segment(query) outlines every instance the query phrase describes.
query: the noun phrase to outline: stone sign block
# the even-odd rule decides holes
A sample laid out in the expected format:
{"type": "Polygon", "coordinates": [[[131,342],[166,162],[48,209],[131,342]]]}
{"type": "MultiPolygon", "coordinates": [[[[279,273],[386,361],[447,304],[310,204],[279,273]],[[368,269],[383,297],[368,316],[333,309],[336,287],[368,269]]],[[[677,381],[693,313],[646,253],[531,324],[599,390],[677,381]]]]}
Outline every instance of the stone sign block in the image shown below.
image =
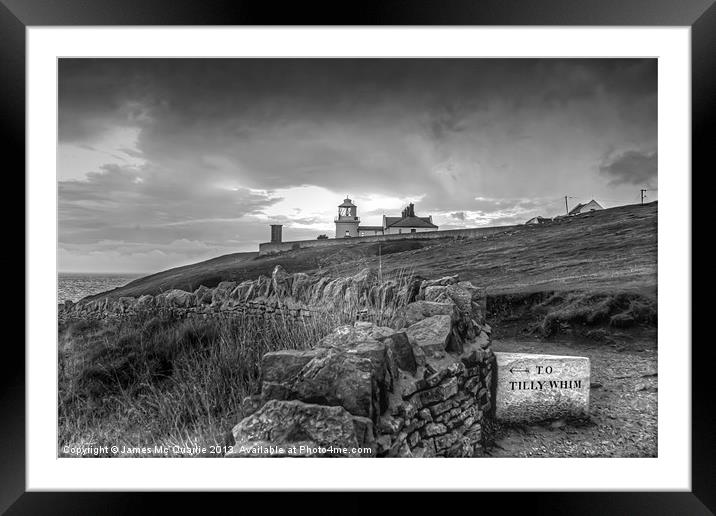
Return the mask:
{"type": "Polygon", "coordinates": [[[497,364],[496,395],[496,418],[503,421],[520,422],[531,422],[571,416],[578,417],[588,415],[589,409],[590,381],[590,360],[585,357],[495,352],[497,364]]]}

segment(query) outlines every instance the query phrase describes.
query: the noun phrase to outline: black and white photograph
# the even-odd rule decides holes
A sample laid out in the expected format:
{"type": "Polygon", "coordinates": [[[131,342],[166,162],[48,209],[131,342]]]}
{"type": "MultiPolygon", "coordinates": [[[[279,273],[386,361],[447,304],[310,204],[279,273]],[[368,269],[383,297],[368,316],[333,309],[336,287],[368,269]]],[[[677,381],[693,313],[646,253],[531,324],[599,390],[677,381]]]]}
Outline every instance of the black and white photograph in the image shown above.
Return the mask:
{"type": "Polygon", "coordinates": [[[57,456],[63,458],[435,458],[658,458],[657,220],[659,210],[657,132],[657,58],[253,58],[59,58],[57,65],[57,304],[57,456]]]}

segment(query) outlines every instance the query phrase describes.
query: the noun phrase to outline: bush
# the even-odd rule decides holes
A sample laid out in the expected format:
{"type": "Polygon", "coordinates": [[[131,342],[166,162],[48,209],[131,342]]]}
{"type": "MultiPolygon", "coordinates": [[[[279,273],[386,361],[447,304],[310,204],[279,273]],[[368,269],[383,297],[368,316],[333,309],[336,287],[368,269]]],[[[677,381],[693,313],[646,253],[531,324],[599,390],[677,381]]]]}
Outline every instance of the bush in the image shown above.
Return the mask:
{"type": "Polygon", "coordinates": [[[578,324],[589,326],[594,326],[606,323],[613,327],[620,328],[628,328],[638,323],[651,324],[657,324],[657,311],[655,302],[638,294],[631,293],[607,294],[587,294],[576,292],[564,294],[554,294],[538,305],[536,309],[546,312],[542,320],[540,327],[542,335],[548,337],[558,333],[567,325],[578,324]]]}

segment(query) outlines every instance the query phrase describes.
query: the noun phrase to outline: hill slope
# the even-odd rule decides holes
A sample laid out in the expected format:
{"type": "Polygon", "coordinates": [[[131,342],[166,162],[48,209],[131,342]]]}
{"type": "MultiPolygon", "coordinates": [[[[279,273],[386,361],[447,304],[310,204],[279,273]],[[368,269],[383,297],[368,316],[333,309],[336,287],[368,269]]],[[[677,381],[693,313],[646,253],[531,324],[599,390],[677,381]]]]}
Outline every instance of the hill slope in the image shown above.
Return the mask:
{"type": "Polygon", "coordinates": [[[334,274],[352,274],[364,266],[381,266],[384,272],[406,269],[426,277],[459,273],[462,279],[487,287],[491,295],[553,291],[636,292],[649,297],[656,297],[657,271],[657,202],[644,205],[630,205],[568,218],[542,225],[531,225],[476,239],[407,240],[378,243],[348,243],[344,246],[320,249],[302,249],[271,256],[260,257],[257,253],[237,253],[151,275],[95,297],[138,296],[144,294],[155,294],[173,288],[192,290],[203,284],[211,288],[223,280],[240,281],[270,274],[276,264],[280,264],[289,272],[325,271],[334,274]]]}

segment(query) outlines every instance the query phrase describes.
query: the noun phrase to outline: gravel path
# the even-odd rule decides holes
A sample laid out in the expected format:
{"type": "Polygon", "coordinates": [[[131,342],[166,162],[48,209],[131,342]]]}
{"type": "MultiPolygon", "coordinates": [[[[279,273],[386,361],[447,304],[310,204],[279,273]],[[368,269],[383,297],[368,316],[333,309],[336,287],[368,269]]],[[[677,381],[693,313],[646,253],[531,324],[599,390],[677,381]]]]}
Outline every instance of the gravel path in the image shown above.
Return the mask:
{"type": "Polygon", "coordinates": [[[541,424],[521,425],[498,425],[496,442],[489,454],[494,457],[657,457],[657,350],[654,342],[629,342],[628,347],[578,343],[504,340],[493,342],[493,351],[537,353],[584,356],[591,358],[591,369],[590,419],[586,422],[560,420],[541,424]]]}

